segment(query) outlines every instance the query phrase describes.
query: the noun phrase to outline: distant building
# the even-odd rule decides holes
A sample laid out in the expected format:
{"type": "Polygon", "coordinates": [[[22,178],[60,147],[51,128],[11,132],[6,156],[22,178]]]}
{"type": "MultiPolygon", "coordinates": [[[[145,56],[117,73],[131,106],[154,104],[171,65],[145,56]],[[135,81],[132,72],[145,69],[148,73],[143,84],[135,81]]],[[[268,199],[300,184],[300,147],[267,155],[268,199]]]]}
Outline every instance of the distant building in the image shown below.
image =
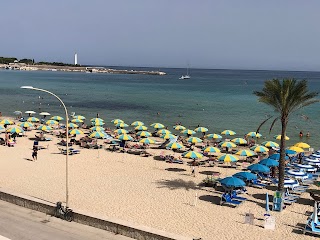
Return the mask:
{"type": "Polygon", "coordinates": [[[77,65],[78,64],[77,53],[75,53],[74,58],[74,64],[77,65]]]}

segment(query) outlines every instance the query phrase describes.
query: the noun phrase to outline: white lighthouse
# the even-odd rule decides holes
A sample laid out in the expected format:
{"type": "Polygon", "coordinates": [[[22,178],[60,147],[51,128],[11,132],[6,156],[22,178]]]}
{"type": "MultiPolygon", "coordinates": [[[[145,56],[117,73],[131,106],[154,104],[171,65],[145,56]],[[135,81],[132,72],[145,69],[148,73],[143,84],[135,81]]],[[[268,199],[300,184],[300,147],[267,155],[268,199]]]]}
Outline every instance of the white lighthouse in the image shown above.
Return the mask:
{"type": "Polygon", "coordinates": [[[77,53],[75,53],[74,58],[74,64],[77,65],[78,64],[77,53]]]}

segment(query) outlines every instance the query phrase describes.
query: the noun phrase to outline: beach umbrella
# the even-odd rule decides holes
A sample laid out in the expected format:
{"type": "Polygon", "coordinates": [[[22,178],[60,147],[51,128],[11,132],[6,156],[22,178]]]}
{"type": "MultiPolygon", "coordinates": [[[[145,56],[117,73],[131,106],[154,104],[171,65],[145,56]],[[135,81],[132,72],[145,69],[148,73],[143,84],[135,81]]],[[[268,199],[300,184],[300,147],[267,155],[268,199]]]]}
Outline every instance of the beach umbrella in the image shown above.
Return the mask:
{"type": "Polygon", "coordinates": [[[143,125],[138,125],[140,126],[136,126],[135,129],[137,131],[144,131],[148,130],[148,127],[147,127],[143,125]]]}
{"type": "Polygon", "coordinates": [[[0,131],[1,131],[5,130],[4,126],[0,124],[0,131]]]}
{"type": "Polygon", "coordinates": [[[210,139],[220,139],[223,137],[221,135],[217,134],[209,134],[204,136],[207,138],[210,139]]]}
{"type": "Polygon", "coordinates": [[[169,134],[172,132],[166,129],[161,129],[157,131],[157,134],[162,135],[169,134]]]}
{"type": "Polygon", "coordinates": [[[198,132],[202,132],[203,133],[208,131],[208,129],[204,127],[197,127],[194,131],[198,132]]]}
{"type": "Polygon", "coordinates": [[[106,129],[100,126],[93,126],[95,127],[91,127],[90,130],[95,131],[103,131],[106,129]]]}
{"type": "Polygon", "coordinates": [[[275,142],[271,141],[266,141],[261,144],[264,145],[266,147],[279,147],[279,144],[275,142]]]}
{"type": "Polygon", "coordinates": [[[103,121],[94,121],[90,123],[92,124],[90,125],[97,126],[101,126],[105,124],[103,121]]]}
{"type": "Polygon", "coordinates": [[[175,128],[173,129],[180,131],[184,130],[187,128],[181,125],[177,125],[172,127],[175,128]]]}
{"type": "Polygon", "coordinates": [[[267,173],[270,172],[270,169],[264,165],[260,164],[253,164],[249,166],[248,165],[247,169],[253,172],[267,173]]]}
{"type": "Polygon", "coordinates": [[[141,121],[134,121],[134,122],[130,124],[133,126],[141,126],[145,124],[141,121]]]}
{"type": "MultiPolygon", "coordinates": [[[[287,149],[285,149],[285,154],[290,154],[288,155],[292,154],[296,154],[297,152],[293,150],[287,149]]],[[[280,153],[280,149],[276,151],[278,152],[279,153],[280,153]]]]}
{"type": "Polygon", "coordinates": [[[235,138],[231,140],[233,142],[239,144],[247,144],[247,141],[245,139],[241,138],[235,138]]]}
{"type": "Polygon", "coordinates": [[[190,137],[186,139],[188,141],[186,142],[195,143],[199,143],[203,141],[199,138],[197,137],[190,137]]]}
{"type": "Polygon", "coordinates": [[[121,122],[119,123],[114,126],[122,128],[126,127],[130,126],[129,125],[123,122],[121,122]]]}
{"type": "Polygon", "coordinates": [[[172,142],[174,143],[170,143],[166,145],[167,148],[176,149],[180,149],[184,146],[183,145],[177,142],[172,142]]]}
{"type": "MultiPolygon", "coordinates": [[[[281,140],[281,135],[276,135],[273,137],[277,140],[281,140]]],[[[289,140],[290,138],[287,136],[285,136],[285,140],[289,140]]]]}
{"type": "Polygon", "coordinates": [[[112,122],[112,123],[116,125],[117,124],[121,122],[125,122],[123,120],[119,119],[114,119],[110,121],[112,122]]]}
{"type": "Polygon", "coordinates": [[[152,139],[148,138],[144,138],[139,141],[140,143],[149,144],[153,144],[156,142],[152,139]]]}
{"type": "Polygon", "coordinates": [[[165,127],[163,124],[159,123],[152,123],[154,124],[149,125],[157,129],[160,129],[165,127]]]}
{"type": "Polygon", "coordinates": [[[29,122],[39,122],[39,119],[35,117],[30,117],[26,120],[29,122]]]}
{"type": "Polygon", "coordinates": [[[49,118],[53,120],[60,121],[64,119],[64,118],[60,116],[52,116],[54,117],[49,118]]]}
{"type": "Polygon", "coordinates": [[[69,130],[69,134],[72,135],[76,135],[83,134],[83,132],[81,130],[77,129],[71,129],[73,130],[69,130]]]}
{"type": "Polygon", "coordinates": [[[218,159],[219,161],[230,162],[235,162],[239,160],[237,157],[231,154],[225,154],[221,155],[218,159]]]}
{"type": "Polygon", "coordinates": [[[294,145],[295,147],[304,148],[310,148],[310,145],[306,143],[302,142],[299,142],[294,145]]]}
{"type": "Polygon", "coordinates": [[[288,176],[289,177],[299,179],[306,179],[308,178],[308,174],[302,169],[297,170],[293,169],[289,169],[291,170],[287,170],[286,173],[288,176]]]}
{"type": "Polygon", "coordinates": [[[231,176],[233,177],[227,177],[220,180],[221,185],[225,186],[229,188],[234,188],[241,187],[245,186],[245,182],[242,180],[236,177],[231,176]]]}
{"type": "Polygon", "coordinates": [[[216,147],[209,146],[207,147],[203,150],[203,151],[207,153],[220,153],[220,149],[216,147]]]}
{"type": "Polygon", "coordinates": [[[230,148],[237,147],[235,146],[237,145],[232,142],[222,142],[218,145],[221,147],[225,147],[230,148]]]}
{"type": "Polygon", "coordinates": [[[39,114],[39,115],[44,116],[50,116],[51,114],[47,112],[42,112],[40,113],[39,114]]]}
{"type": "Polygon", "coordinates": [[[50,119],[52,120],[47,120],[46,123],[48,125],[55,125],[59,124],[59,122],[55,120],[50,119]]]}
{"type": "Polygon", "coordinates": [[[80,115],[76,115],[72,117],[75,119],[79,119],[84,120],[86,119],[84,116],[80,115]]]}
{"type": "Polygon", "coordinates": [[[120,134],[119,135],[128,133],[128,131],[124,129],[117,129],[113,131],[115,132],[114,133],[120,134]]]}
{"type": "Polygon", "coordinates": [[[305,171],[309,172],[313,172],[317,171],[317,167],[316,169],[314,166],[307,164],[294,164],[295,167],[302,169],[305,171]]]}
{"type": "Polygon", "coordinates": [[[68,123],[68,127],[71,128],[78,128],[79,126],[77,124],[73,123],[68,123]]]}
{"type": "Polygon", "coordinates": [[[33,124],[30,122],[22,122],[24,123],[20,123],[19,126],[19,127],[26,128],[33,127],[33,124]]]}
{"type": "Polygon", "coordinates": [[[172,134],[167,134],[159,136],[164,139],[171,139],[176,138],[176,136],[172,134]]]}
{"type": "Polygon", "coordinates": [[[125,141],[129,141],[133,140],[131,136],[126,134],[122,134],[122,135],[117,136],[117,139],[125,141]]]}
{"type": "Polygon", "coordinates": [[[184,129],[186,130],[182,130],[181,133],[189,135],[192,135],[196,133],[196,132],[190,129],[184,129]]]}
{"type": "Polygon", "coordinates": [[[260,164],[264,165],[268,167],[272,167],[279,166],[279,162],[273,159],[267,158],[265,159],[264,159],[260,161],[259,160],[259,164],[260,164]]]}
{"type": "Polygon", "coordinates": [[[231,130],[225,130],[221,132],[221,134],[226,135],[227,135],[231,136],[236,134],[237,133],[231,130]]]}
{"type": "MultiPolygon", "coordinates": [[[[274,154],[273,154],[268,157],[268,158],[276,160],[279,160],[280,158],[280,154],[278,153],[274,154]]],[[[287,156],[285,156],[285,160],[288,160],[290,158],[287,156]]]]}
{"type": "Polygon", "coordinates": [[[293,146],[289,147],[289,150],[292,150],[298,153],[304,152],[304,150],[300,147],[293,146]]]}
{"type": "MultiPolygon", "coordinates": [[[[298,181],[293,179],[287,178],[285,178],[284,181],[284,188],[290,188],[292,189],[299,186],[300,185],[298,181]]],[[[275,183],[278,184],[279,180],[277,179],[276,178],[275,183]]]]}
{"type": "Polygon", "coordinates": [[[102,138],[106,137],[106,134],[103,132],[97,131],[92,132],[89,136],[91,138],[102,138]]]}
{"type": "Polygon", "coordinates": [[[10,125],[14,124],[14,122],[8,119],[3,119],[0,123],[0,124],[5,125],[10,125]]]}
{"type": "Polygon", "coordinates": [[[83,123],[83,120],[78,118],[75,118],[70,121],[73,123],[83,123]]]}
{"type": "Polygon", "coordinates": [[[148,137],[152,135],[150,132],[146,131],[141,131],[137,132],[137,135],[141,137],[148,137]]]}
{"type": "Polygon", "coordinates": [[[254,146],[250,149],[258,153],[268,152],[269,150],[269,149],[263,146],[261,146],[257,145],[259,146],[254,146]]]}
{"type": "Polygon", "coordinates": [[[32,115],[30,114],[35,114],[37,112],[33,111],[27,110],[29,111],[25,111],[25,113],[29,115],[30,116],[32,115]]]}
{"type": "Polygon", "coordinates": [[[13,127],[9,129],[5,132],[12,133],[20,133],[24,132],[22,128],[18,127],[13,127]]]}
{"type": "Polygon", "coordinates": [[[187,158],[194,159],[199,159],[203,157],[203,155],[201,153],[193,151],[189,151],[183,154],[182,155],[187,158]]]}
{"type": "Polygon", "coordinates": [[[247,136],[259,138],[263,136],[259,133],[255,132],[250,132],[246,134],[247,136]]]}
{"type": "Polygon", "coordinates": [[[20,111],[14,111],[14,114],[17,115],[21,115],[23,113],[20,111]]]}
{"type": "MultiPolygon", "coordinates": [[[[90,122],[104,122],[104,120],[100,118],[92,118],[91,117],[90,122]]],[[[81,117],[80,119],[82,119],[81,117]]]]}
{"type": "Polygon", "coordinates": [[[241,156],[247,156],[248,157],[256,155],[256,153],[250,150],[240,150],[238,151],[234,154],[241,156]]]}
{"type": "Polygon", "coordinates": [[[244,172],[239,172],[233,175],[235,177],[241,179],[245,181],[248,181],[257,179],[257,175],[250,172],[248,172],[242,171],[244,172]]]}
{"type": "Polygon", "coordinates": [[[45,125],[40,125],[37,129],[37,130],[46,131],[50,131],[53,129],[49,126],[45,125]]]}

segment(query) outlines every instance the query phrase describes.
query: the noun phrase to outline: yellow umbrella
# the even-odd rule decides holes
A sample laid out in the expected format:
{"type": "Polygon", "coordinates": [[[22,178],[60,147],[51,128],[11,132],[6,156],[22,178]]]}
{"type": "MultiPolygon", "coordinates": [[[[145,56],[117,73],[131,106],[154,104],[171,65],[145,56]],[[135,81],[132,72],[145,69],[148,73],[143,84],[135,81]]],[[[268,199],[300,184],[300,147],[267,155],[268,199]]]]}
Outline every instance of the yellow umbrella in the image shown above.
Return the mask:
{"type": "Polygon", "coordinates": [[[295,147],[304,148],[310,148],[310,145],[306,143],[302,142],[299,142],[294,145],[295,147]]]}
{"type": "Polygon", "coordinates": [[[304,151],[302,148],[294,146],[290,146],[292,147],[289,147],[289,149],[295,151],[299,153],[301,152],[305,152],[304,151]]]}
{"type": "MultiPolygon", "coordinates": [[[[273,137],[277,140],[281,140],[281,135],[276,135],[273,137]]],[[[285,136],[285,140],[289,140],[290,138],[287,136],[285,136]]]]}

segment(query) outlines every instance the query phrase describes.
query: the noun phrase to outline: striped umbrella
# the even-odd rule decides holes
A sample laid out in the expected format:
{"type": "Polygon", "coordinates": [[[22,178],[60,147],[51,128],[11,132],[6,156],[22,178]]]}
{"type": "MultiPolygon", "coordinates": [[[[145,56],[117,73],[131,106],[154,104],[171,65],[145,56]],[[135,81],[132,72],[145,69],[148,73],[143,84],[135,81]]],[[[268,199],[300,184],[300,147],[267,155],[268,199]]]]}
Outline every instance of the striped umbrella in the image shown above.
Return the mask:
{"type": "Polygon", "coordinates": [[[90,125],[97,126],[101,126],[105,124],[104,121],[94,121],[90,123],[92,124],[90,125]]]}
{"type": "Polygon", "coordinates": [[[289,150],[292,150],[298,153],[304,152],[304,150],[300,147],[293,146],[289,147],[289,150]]]}
{"type": "Polygon", "coordinates": [[[26,120],[29,122],[39,122],[39,119],[35,117],[30,117],[26,120]]]}
{"type": "Polygon", "coordinates": [[[254,146],[250,149],[252,150],[259,153],[268,152],[269,150],[269,149],[263,146],[261,146],[257,145],[259,146],[254,146]]]}
{"type": "Polygon", "coordinates": [[[194,131],[198,132],[202,132],[203,133],[208,131],[208,129],[204,127],[197,127],[194,131]]]}
{"type": "Polygon", "coordinates": [[[175,128],[173,129],[180,131],[184,130],[187,128],[181,125],[177,125],[172,127],[175,128]]]}
{"type": "Polygon", "coordinates": [[[78,128],[79,126],[77,124],[73,123],[68,123],[68,127],[71,128],[78,128]]]}
{"type": "Polygon", "coordinates": [[[49,126],[45,125],[40,125],[37,129],[37,130],[46,131],[50,131],[53,129],[49,126]]]}
{"type": "Polygon", "coordinates": [[[91,138],[103,138],[107,135],[105,133],[97,131],[93,132],[88,136],[91,138]]]}
{"type": "Polygon", "coordinates": [[[14,122],[8,119],[3,119],[0,123],[1,124],[6,125],[10,125],[14,124],[14,122]]]}
{"type": "Polygon", "coordinates": [[[250,132],[246,134],[247,136],[259,138],[263,136],[259,133],[255,132],[250,132]]]}
{"type": "Polygon", "coordinates": [[[100,126],[93,126],[95,127],[91,127],[90,130],[95,131],[103,131],[106,129],[100,126]]]}
{"type": "Polygon", "coordinates": [[[201,153],[193,151],[189,151],[183,154],[182,155],[187,158],[194,159],[199,159],[203,157],[203,155],[201,153]]]}
{"type": "Polygon", "coordinates": [[[266,141],[261,144],[264,145],[266,147],[279,147],[279,144],[275,142],[271,141],[266,141]]]}
{"type": "Polygon", "coordinates": [[[222,142],[218,145],[221,147],[223,147],[232,148],[238,146],[232,142],[222,142]]]}
{"type": "Polygon", "coordinates": [[[143,131],[148,130],[148,127],[147,127],[143,125],[138,125],[140,126],[136,126],[135,129],[137,131],[143,131]]]}
{"type": "Polygon", "coordinates": [[[73,123],[81,123],[85,122],[81,119],[75,118],[70,121],[73,123]]]}
{"type": "MultiPolygon", "coordinates": [[[[273,137],[277,140],[281,140],[281,135],[276,135],[273,137]]],[[[285,140],[289,140],[290,138],[287,136],[285,136],[285,140]]]]}
{"type": "Polygon", "coordinates": [[[119,119],[114,119],[110,121],[114,124],[117,124],[121,122],[125,122],[123,120],[119,119]]]}
{"type": "Polygon", "coordinates": [[[206,138],[211,139],[220,139],[223,137],[221,135],[217,134],[209,134],[205,136],[206,138]]]}
{"type": "Polygon", "coordinates": [[[176,138],[176,136],[172,134],[167,134],[159,136],[164,139],[171,139],[176,138]]]}
{"type": "Polygon", "coordinates": [[[77,135],[82,134],[84,133],[80,130],[76,129],[71,129],[73,130],[69,130],[69,134],[72,135],[77,135]]]}
{"type": "Polygon", "coordinates": [[[295,147],[304,148],[310,148],[310,145],[306,143],[302,142],[299,142],[294,145],[295,147]]]}
{"type": "Polygon", "coordinates": [[[172,132],[166,129],[161,129],[157,131],[157,134],[162,135],[169,134],[172,132]]]}
{"type": "Polygon", "coordinates": [[[18,127],[13,127],[9,129],[8,128],[7,132],[12,133],[20,133],[24,132],[22,128],[18,127]]]}
{"type": "Polygon", "coordinates": [[[20,123],[19,126],[20,127],[21,127],[24,128],[22,127],[26,128],[33,127],[33,124],[30,122],[22,122],[24,123],[20,123]]]}
{"type": "Polygon", "coordinates": [[[250,150],[240,150],[238,151],[234,154],[241,156],[247,156],[247,157],[256,155],[256,153],[250,150]]]}
{"type": "Polygon", "coordinates": [[[183,145],[177,142],[172,142],[174,143],[170,143],[166,145],[167,148],[174,149],[180,149],[184,146],[183,145]]]}
{"type": "Polygon", "coordinates": [[[149,125],[157,129],[160,129],[165,127],[163,124],[159,123],[152,123],[154,124],[149,125]]]}
{"type": "Polygon", "coordinates": [[[0,131],[1,131],[5,130],[4,126],[0,124],[0,131]]]}
{"type": "Polygon", "coordinates": [[[133,126],[141,126],[145,124],[141,121],[134,121],[134,122],[130,124],[133,126]]]}
{"type": "Polygon", "coordinates": [[[100,118],[92,118],[91,117],[90,122],[104,122],[104,120],[100,118]]]}
{"type": "Polygon", "coordinates": [[[204,151],[204,152],[211,153],[220,153],[220,149],[216,147],[209,146],[205,148],[204,151]]]}
{"type": "Polygon", "coordinates": [[[148,137],[152,135],[150,132],[144,131],[140,131],[136,133],[138,134],[136,135],[143,137],[148,137]]]}
{"type": "Polygon", "coordinates": [[[47,120],[46,123],[48,125],[55,125],[59,124],[59,122],[55,120],[47,120]]]}
{"type": "Polygon", "coordinates": [[[81,115],[77,115],[72,118],[84,120],[87,119],[83,116],[81,115]]]}
{"type": "Polygon", "coordinates": [[[247,141],[245,139],[241,138],[235,138],[231,140],[233,142],[239,144],[247,144],[247,141]]]}
{"type": "Polygon", "coordinates": [[[156,142],[152,139],[148,138],[144,138],[139,141],[140,143],[149,144],[153,144],[156,142]]]}
{"type": "Polygon", "coordinates": [[[197,137],[196,137],[189,137],[187,140],[187,142],[194,143],[199,143],[203,141],[199,138],[197,137]]]}
{"type": "Polygon", "coordinates": [[[123,134],[116,137],[120,140],[126,141],[130,141],[133,140],[131,136],[126,134],[123,134]]]}
{"type": "Polygon", "coordinates": [[[237,158],[237,157],[231,154],[223,154],[225,155],[221,155],[218,159],[219,161],[230,162],[234,162],[240,159],[237,158]]]}
{"type": "Polygon", "coordinates": [[[58,121],[64,120],[64,118],[60,116],[54,116],[50,118],[50,119],[58,121]]]}
{"type": "Polygon", "coordinates": [[[121,122],[119,123],[114,126],[122,128],[126,127],[130,126],[129,125],[123,122],[121,122]]]}
{"type": "Polygon", "coordinates": [[[192,135],[196,133],[196,132],[190,129],[186,129],[182,131],[181,132],[181,133],[189,135],[192,135]]]}
{"type": "Polygon", "coordinates": [[[227,135],[231,136],[236,134],[237,133],[231,130],[223,130],[225,131],[221,132],[221,134],[226,135],[227,135]]]}
{"type": "Polygon", "coordinates": [[[127,130],[123,129],[118,129],[114,130],[114,133],[121,134],[119,135],[123,134],[127,134],[129,132],[127,130]]]}

